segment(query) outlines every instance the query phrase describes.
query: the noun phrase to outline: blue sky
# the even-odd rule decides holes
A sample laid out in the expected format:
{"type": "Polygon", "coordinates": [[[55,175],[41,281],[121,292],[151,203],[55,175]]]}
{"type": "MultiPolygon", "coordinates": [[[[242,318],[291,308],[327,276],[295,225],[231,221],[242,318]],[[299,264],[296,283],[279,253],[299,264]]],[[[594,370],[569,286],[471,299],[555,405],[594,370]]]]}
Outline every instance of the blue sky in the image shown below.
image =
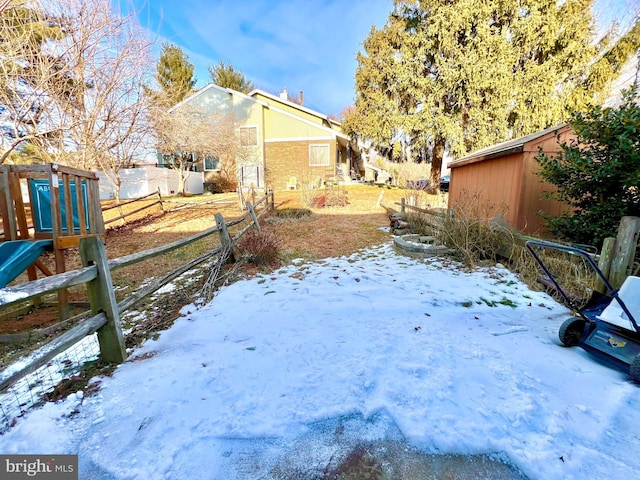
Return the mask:
{"type": "MultiPolygon", "coordinates": [[[[141,23],[158,41],[158,48],[163,41],[168,41],[181,47],[195,66],[198,86],[202,87],[211,81],[206,67],[222,61],[232,64],[259,88],[276,93],[286,87],[290,94],[297,96],[300,90],[304,91],[304,105],[326,114],[337,114],[345,107],[353,103],[356,62],[355,57],[373,25],[381,28],[393,6],[392,0],[130,0],[112,0],[116,3],[133,5],[141,23]]],[[[598,0],[595,11],[604,24],[617,17],[623,23],[640,4],[640,0],[598,0]]]]}
{"type": "Polygon", "coordinates": [[[199,87],[211,82],[206,66],[216,64],[221,60],[232,64],[259,88],[276,93],[286,87],[290,94],[297,95],[303,89],[305,105],[326,114],[338,114],[342,108],[352,103],[354,94],[355,56],[372,25],[383,26],[392,7],[392,0],[133,0],[141,23],[159,38],[160,42],[166,40],[180,46],[195,66],[199,87]]]}

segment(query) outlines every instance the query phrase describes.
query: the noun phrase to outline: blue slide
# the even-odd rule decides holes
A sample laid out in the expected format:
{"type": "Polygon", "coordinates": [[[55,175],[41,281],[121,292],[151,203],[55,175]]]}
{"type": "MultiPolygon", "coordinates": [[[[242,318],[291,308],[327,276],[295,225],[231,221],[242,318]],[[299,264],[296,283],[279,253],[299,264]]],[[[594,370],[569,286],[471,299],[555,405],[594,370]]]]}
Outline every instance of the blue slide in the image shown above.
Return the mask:
{"type": "Polygon", "coordinates": [[[22,240],[15,240],[0,243],[0,288],[3,288],[18,276],[38,259],[38,258],[45,250],[53,245],[52,240],[40,240],[36,241],[22,240]]]}

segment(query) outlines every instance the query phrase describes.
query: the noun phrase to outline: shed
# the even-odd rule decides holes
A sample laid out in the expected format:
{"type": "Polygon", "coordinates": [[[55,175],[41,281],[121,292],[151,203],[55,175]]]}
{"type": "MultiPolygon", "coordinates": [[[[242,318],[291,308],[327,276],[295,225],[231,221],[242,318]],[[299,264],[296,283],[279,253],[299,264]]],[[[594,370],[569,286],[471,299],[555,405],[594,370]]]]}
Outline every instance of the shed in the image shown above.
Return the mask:
{"type": "Polygon", "coordinates": [[[489,217],[503,212],[507,224],[527,234],[545,233],[544,219],[538,214],[542,211],[552,216],[556,216],[570,209],[566,204],[545,197],[545,193],[555,191],[555,186],[545,182],[538,176],[539,166],[535,159],[540,149],[548,155],[555,155],[561,151],[560,143],[569,142],[576,137],[570,126],[564,124],[508,141],[480,150],[454,161],[448,165],[451,171],[448,206],[454,210],[468,208],[471,203],[481,203],[475,206],[489,217]]]}

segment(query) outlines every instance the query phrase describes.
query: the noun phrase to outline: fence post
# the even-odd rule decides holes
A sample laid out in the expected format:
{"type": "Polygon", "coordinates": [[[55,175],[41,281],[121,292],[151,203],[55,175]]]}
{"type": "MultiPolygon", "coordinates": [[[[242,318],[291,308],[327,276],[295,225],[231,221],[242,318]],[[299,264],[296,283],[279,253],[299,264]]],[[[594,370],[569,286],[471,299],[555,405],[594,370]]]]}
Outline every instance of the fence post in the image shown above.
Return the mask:
{"type": "Polygon", "coordinates": [[[611,285],[615,288],[620,288],[626,277],[630,275],[632,268],[640,231],[640,217],[624,216],[620,224],[616,241],[615,254],[611,264],[610,281],[611,285]]]}
{"type": "Polygon", "coordinates": [[[228,263],[232,263],[236,260],[233,251],[233,247],[232,240],[228,231],[228,229],[221,213],[216,213],[215,215],[216,225],[218,229],[221,244],[222,248],[222,252],[228,251],[226,261],[228,263]]]}
{"type": "Polygon", "coordinates": [[[246,202],[246,207],[248,211],[253,224],[254,229],[259,233],[261,229],[253,206],[250,202],[246,202]]]}
{"type": "Polygon", "coordinates": [[[122,363],[126,358],[125,342],[120,325],[120,319],[107,259],[106,250],[100,239],[96,237],[88,237],[80,240],[79,250],[83,266],[96,265],[98,273],[97,278],[87,283],[88,295],[92,311],[95,314],[102,312],[107,316],[107,323],[97,331],[102,361],[110,363],[122,363]]]}
{"type": "Polygon", "coordinates": [[[0,212],[2,215],[2,220],[5,240],[13,240],[17,239],[16,213],[14,207],[11,197],[10,182],[10,167],[7,165],[0,165],[0,212]]]}
{"type": "Polygon", "coordinates": [[[241,212],[244,208],[244,195],[242,190],[242,186],[238,186],[237,188],[239,207],[239,208],[241,212]]]}
{"type": "MultiPolygon", "coordinates": [[[[598,263],[598,267],[601,271],[605,278],[609,279],[612,261],[614,257],[615,251],[616,239],[612,237],[609,237],[604,239],[602,250],[598,263]]],[[[596,281],[596,285],[595,290],[603,294],[607,294],[608,293],[603,281],[598,277],[596,281]]]]}
{"type": "Polygon", "coordinates": [[[159,200],[160,206],[162,212],[165,213],[162,199],[159,185],[157,188],[157,192],[159,200]]]}
{"type": "Polygon", "coordinates": [[[406,201],[404,197],[402,198],[401,199],[401,213],[405,213],[406,211],[406,201]]]}

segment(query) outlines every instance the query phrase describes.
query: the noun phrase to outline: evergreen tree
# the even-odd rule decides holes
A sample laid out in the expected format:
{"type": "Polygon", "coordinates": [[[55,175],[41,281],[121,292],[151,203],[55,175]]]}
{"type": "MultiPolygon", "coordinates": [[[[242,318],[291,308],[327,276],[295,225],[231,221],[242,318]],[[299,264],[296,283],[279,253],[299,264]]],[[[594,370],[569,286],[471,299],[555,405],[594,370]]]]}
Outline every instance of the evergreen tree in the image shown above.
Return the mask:
{"type": "Polygon", "coordinates": [[[244,74],[234,69],[234,67],[230,64],[226,64],[221,61],[219,63],[213,66],[209,66],[208,69],[212,82],[217,85],[224,88],[229,88],[242,93],[248,93],[255,89],[254,84],[245,78],[244,74]]]}
{"type": "Polygon", "coordinates": [[[443,154],[447,148],[456,156],[557,124],[565,120],[570,112],[588,104],[620,70],[629,54],[640,46],[636,29],[624,38],[630,42],[627,48],[619,50],[608,68],[600,68],[610,42],[604,41],[594,46],[594,24],[590,7],[594,0],[531,0],[524,2],[520,0],[395,0],[393,9],[384,28],[372,29],[357,57],[356,88],[356,110],[345,119],[345,128],[353,134],[369,137],[382,144],[389,144],[408,137],[415,157],[432,162],[431,185],[438,186],[443,154]]]}
{"type": "Polygon", "coordinates": [[[156,73],[154,77],[158,84],[161,90],[160,92],[150,92],[155,102],[160,106],[168,108],[182,101],[185,97],[191,93],[197,81],[194,75],[194,65],[190,63],[187,54],[186,56],[180,47],[166,43],[164,43],[156,67],[156,73]]]}
{"type": "Polygon", "coordinates": [[[577,141],[561,144],[562,151],[557,156],[549,157],[541,152],[536,158],[541,167],[540,176],[546,181],[557,186],[557,191],[552,196],[570,205],[573,210],[557,218],[548,218],[552,233],[564,239],[580,243],[600,246],[605,237],[615,237],[621,217],[626,215],[640,216],[640,106],[637,87],[624,93],[624,101],[620,106],[604,108],[597,106],[584,113],[575,113],[569,121],[577,136],[577,141]]]}

